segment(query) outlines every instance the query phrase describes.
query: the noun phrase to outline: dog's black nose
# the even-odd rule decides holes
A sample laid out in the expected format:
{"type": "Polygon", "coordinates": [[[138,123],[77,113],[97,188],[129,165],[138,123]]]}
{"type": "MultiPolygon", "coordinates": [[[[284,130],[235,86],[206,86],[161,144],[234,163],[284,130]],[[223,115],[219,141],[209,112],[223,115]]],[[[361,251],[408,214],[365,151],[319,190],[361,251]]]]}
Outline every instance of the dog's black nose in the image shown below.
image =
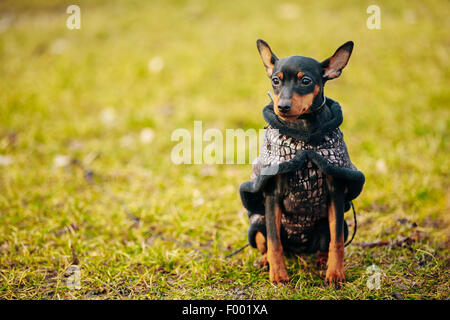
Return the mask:
{"type": "Polygon", "coordinates": [[[290,111],[291,107],[291,102],[288,100],[280,100],[278,104],[278,108],[281,112],[286,113],[290,111]]]}

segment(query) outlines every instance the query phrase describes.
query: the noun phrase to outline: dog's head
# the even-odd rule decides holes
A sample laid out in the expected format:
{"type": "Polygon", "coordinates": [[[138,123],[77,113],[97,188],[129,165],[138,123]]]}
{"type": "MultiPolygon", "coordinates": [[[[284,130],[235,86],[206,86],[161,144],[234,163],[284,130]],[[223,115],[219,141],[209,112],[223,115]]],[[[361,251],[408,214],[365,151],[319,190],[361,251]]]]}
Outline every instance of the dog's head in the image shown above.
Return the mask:
{"type": "Polygon", "coordinates": [[[309,57],[296,55],[288,57],[279,60],[265,41],[259,39],[257,42],[257,47],[268,75],[271,80],[274,93],[274,111],[277,116],[285,121],[294,121],[300,116],[311,112],[315,107],[318,108],[324,101],[323,88],[326,81],[339,77],[343,69],[346,65],[351,55],[353,47],[353,41],[347,42],[337,49],[333,56],[321,62],[309,57]]]}

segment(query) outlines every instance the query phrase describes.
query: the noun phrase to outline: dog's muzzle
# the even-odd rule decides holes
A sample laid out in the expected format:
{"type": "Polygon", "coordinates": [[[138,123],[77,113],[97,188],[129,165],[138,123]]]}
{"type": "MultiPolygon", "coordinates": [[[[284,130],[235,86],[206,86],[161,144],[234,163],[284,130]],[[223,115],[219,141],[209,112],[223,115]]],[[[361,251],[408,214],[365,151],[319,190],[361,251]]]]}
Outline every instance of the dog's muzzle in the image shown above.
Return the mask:
{"type": "Polygon", "coordinates": [[[285,99],[283,99],[279,101],[278,105],[277,105],[280,112],[284,113],[288,113],[290,111],[291,107],[292,106],[290,101],[285,99]]]}

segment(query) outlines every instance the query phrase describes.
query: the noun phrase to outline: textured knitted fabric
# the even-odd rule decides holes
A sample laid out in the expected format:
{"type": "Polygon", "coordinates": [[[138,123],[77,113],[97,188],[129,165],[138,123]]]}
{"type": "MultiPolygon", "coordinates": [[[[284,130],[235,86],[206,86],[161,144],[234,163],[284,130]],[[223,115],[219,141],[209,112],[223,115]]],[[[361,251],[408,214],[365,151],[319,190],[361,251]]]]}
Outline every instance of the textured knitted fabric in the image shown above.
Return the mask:
{"type": "MultiPolygon", "coordinates": [[[[271,177],[284,173],[288,182],[287,187],[281,199],[282,221],[281,239],[285,250],[295,252],[311,252],[319,250],[324,251],[328,249],[329,237],[327,203],[328,193],[326,182],[326,175],[331,175],[345,182],[345,212],[349,209],[351,200],[357,197],[361,191],[364,183],[364,175],[352,164],[339,126],[342,122],[342,112],[338,103],[328,98],[324,112],[310,116],[309,121],[316,124],[305,130],[297,129],[286,125],[277,118],[273,111],[273,105],[269,104],[264,110],[264,117],[269,124],[265,134],[259,157],[253,162],[251,180],[242,184],[240,188],[241,199],[244,206],[248,211],[250,220],[250,226],[248,234],[250,244],[256,248],[255,237],[257,231],[266,234],[265,228],[264,187],[271,177]]],[[[347,237],[348,232],[345,224],[344,236],[347,237]]]]}

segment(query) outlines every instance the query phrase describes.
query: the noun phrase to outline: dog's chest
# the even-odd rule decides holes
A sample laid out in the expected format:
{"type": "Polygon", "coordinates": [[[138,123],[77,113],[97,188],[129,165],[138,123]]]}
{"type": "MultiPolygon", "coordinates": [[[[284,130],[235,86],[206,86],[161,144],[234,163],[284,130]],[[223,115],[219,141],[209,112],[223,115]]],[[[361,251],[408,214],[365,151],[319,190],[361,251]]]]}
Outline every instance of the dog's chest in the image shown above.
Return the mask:
{"type": "Polygon", "coordinates": [[[282,223],[289,229],[307,229],[311,227],[321,218],[327,218],[327,192],[325,176],[321,170],[311,162],[309,162],[301,169],[283,176],[284,191],[282,197],[283,212],[282,223]]]}
{"type": "MultiPolygon", "coordinates": [[[[282,197],[283,214],[282,219],[283,228],[287,234],[288,238],[300,240],[307,230],[314,226],[317,221],[327,217],[327,191],[325,174],[311,161],[307,161],[303,167],[295,171],[282,175],[283,192],[282,197]]],[[[317,143],[310,143],[292,138],[282,134],[269,126],[267,130],[261,150],[261,154],[254,165],[253,175],[257,176],[264,167],[276,165],[294,158],[297,152],[301,150],[313,150],[325,158],[331,163],[338,166],[345,167],[351,166],[345,145],[343,142],[341,130],[337,129],[326,135],[323,140],[317,143]]]]}
{"type": "Polygon", "coordinates": [[[312,162],[308,161],[302,169],[282,175],[281,182],[283,186],[283,192],[281,200],[282,206],[282,221],[283,229],[289,239],[302,242],[307,241],[306,232],[310,229],[315,226],[318,221],[327,217],[327,191],[325,174],[312,162]]]}

